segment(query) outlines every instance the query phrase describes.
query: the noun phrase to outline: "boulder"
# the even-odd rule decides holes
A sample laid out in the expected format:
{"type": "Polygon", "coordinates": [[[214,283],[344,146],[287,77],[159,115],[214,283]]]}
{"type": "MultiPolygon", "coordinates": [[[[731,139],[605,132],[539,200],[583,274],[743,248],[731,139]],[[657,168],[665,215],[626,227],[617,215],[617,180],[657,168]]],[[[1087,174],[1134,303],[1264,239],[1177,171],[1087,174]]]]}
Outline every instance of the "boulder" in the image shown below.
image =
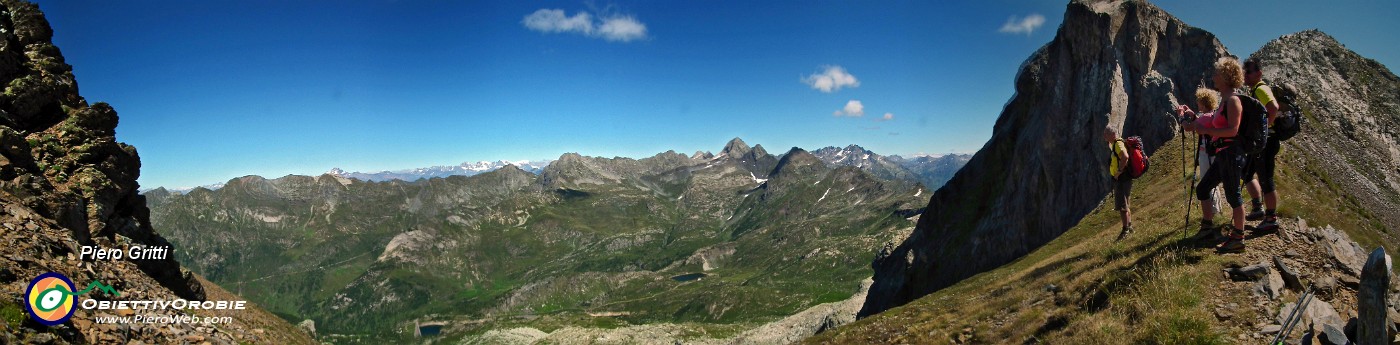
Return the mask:
{"type": "Polygon", "coordinates": [[[1343,329],[1333,324],[1322,324],[1319,339],[1321,344],[1330,345],[1351,345],[1350,341],[1343,331],[1343,329]]]}
{"type": "Polygon", "coordinates": [[[1383,248],[1378,248],[1369,255],[1363,270],[1360,286],[1357,297],[1358,301],[1358,320],[1356,334],[1357,342],[1365,344],[1379,344],[1387,342],[1390,323],[1388,317],[1387,295],[1391,272],[1391,263],[1383,248]]]}
{"type": "Polygon", "coordinates": [[[1237,268],[1231,268],[1226,270],[1232,280],[1239,281],[1258,281],[1268,276],[1271,271],[1270,265],[1263,263],[1237,268]]]}
{"type": "Polygon", "coordinates": [[[1298,291],[1302,291],[1304,287],[1297,272],[1281,258],[1277,256],[1273,257],[1273,261],[1281,277],[1284,281],[1287,287],[1298,291]]]}
{"type": "Polygon", "coordinates": [[[1276,300],[1281,297],[1282,291],[1285,285],[1284,280],[1278,272],[1270,269],[1265,277],[1256,282],[1254,290],[1256,294],[1266,297],[1271,300],[1276,300]]]}
{"type": "Polygon", "coordinates": [[[1356,243],[1352,241],[1343,233],[1329,226],[1322,230],[1322,239],[1319,244],[1323,247],[1325,253],[1328,257],[1340,270],[1348,275],[1359,278],[1364,261],[1365,253],[1356,243]]]}

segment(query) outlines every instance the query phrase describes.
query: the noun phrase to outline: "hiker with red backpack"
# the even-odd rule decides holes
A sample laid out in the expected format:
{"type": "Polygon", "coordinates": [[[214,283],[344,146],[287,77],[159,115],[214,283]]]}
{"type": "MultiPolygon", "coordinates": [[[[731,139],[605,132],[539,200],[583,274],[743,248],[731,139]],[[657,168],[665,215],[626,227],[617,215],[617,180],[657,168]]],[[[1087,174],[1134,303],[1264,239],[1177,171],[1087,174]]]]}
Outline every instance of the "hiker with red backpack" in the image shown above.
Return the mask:
{"type": "Polygon", "coordinates": [[[1141,138],[1136,136],[1125,139],[1120,138],[1117,129],[1110,123],[1105,129],[1103,135],[1105,141],[1109,144],[1110,154],[1109,174],[1114,180],[1114,196],[1115,210],[1119,211],[1124,226],[1116,240],[1122,240],[1133,231],[1129,201],[1133,180],[1144,174],[1148,167],[1148,161],[1143,149],[1141,138]]]}
{"type": "Polygon", "coordinates": [[[1261,145],[1259,136],[1250,125],[1257,127],[1261,119],[1243,119],[1248,115],[1263,115],[1253,106],[1259,103],[1252,99],[1244,100],[1233,91],[1244,84],[1244,71],[1236,58],[1226,57],[1218,60],[1214,67],[1213,86],[1222,96],[1221,108],[1209,124],[1204,125],[1188,122],[1182,124],[1184,130],[1212,137],[1208,150],[1214,153],[1213,161],[1205,175],[1196,187],[1196,198],[1201,201],[1202,215],[1201,229],[1194,238],[1202,240],[1213,240],[1220,236],[1223,229],[1227,233],[1225,241],[1216,246],[1218,252],[1240,252],[1245,249],[1243,231],[1245,215],[1240,194],[1240,182],[1245,162],[1244,154],[1261,145]],[[1213,220],[1214,215],[1209,204],[1210,190],[1223,183],[1226,200],[1232,208],[1232,221],[1218,229],[1214,227],[1213,220]],[[1247,101],[1254,101],[1250,109],[1246,110],[1245,105],[1247,101]]]}
{"type": "Polygon", "coordinates": [[[1256,154],[1248,155],[1246,168],[1243,178],[1247,181],[1246,188],[1251,196],[1252,211],[1245,218],[1250,221],[1262,221],[1255,229],[1260,232],[1275,232],[1278,228],[1276,211],[1278,203],[1274,177],[1276,166],[1276,158],[1281,148],[1280,137],[1273,132],[1275,121],[1279,114],[1280,106],[1275,97],[1272,89],[1262,81],[1262,72],[1257,58],[1251,58],[1244,63],[1245,81],[1249,88],[1248,96],[1253,97],[1266,107],[1271,133],[1262,151],[1256,154]],[[1262,191],[1263,203],[1259,202],[1262,191]]]}

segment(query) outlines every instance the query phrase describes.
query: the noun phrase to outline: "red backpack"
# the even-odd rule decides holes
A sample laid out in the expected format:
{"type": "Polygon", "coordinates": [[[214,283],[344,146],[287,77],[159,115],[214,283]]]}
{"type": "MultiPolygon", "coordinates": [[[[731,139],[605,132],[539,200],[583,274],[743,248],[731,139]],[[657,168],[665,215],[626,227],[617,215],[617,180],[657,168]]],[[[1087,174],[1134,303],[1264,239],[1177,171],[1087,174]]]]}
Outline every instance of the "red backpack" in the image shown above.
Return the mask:
{"type": "Polygon", "coordinates": [[[1149,170],[1150,164],[1148,156],[1144,153],[1142,139],[1138,136],[1129,137],[1124,140],[1126,146],[1128,150],[1128,166],[1126,172],[1130,178],[1139,178],[1149,170]]]}

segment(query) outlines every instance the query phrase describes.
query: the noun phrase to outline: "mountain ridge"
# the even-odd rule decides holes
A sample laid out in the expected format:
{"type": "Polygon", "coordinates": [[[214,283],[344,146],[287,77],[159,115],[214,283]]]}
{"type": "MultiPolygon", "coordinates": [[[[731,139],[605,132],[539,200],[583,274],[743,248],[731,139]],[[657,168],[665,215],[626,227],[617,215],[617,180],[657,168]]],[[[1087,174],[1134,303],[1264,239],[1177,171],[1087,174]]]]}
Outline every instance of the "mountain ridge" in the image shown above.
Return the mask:
{"type": "MultiPolygon", "coordinates": [[[[519,326],[545,330],[580,325],[575,318],[614,314],[598,322],[622,325],[670,325],[698,332],[739,332],[854,296],[869,273],[864,262],[877,244],[900,236],[913,226],[920,194],[915,182],[881,179],[854,167],[830,166],[798,147],[779,157],[733,139],[726,154],[705,158],[668,151],[640,159],[563,154],[538,175],[510,166],[470,177],[456,176],[415,181],[368,182],[331,176],[244,177],[231,180],[220,190],[197,189],[189,194],[151,193],[152,221],[172,231],[171,240],[191,250],[178,258],[216,282],[234,284],[290,321],[313,320],[325,338],[394,341],[412,322],[447,323],[460,328],[445,330],[453,338],[519,326]],[[513,315],[533,315],[537,321],[513,321],[513,315]],[[489,321],[475,324],[460,322],[465,319],[489,321]]],[[[853,320],[855,302],[804,314],[799,323],[820,322],[811,316],[843,313],[853,320]]]]}

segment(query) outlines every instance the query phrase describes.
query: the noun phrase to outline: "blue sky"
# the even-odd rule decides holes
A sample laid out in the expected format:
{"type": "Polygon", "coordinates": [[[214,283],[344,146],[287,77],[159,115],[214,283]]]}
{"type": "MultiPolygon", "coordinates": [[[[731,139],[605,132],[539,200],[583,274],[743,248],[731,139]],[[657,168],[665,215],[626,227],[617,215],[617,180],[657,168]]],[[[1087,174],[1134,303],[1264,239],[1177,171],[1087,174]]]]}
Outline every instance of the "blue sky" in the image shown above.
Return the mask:
{"type": "MultiPolygon", "coordinates": [[[[567,151],[596,156],[646,157],[664,151],[718,151],[729,138],[740,137],[778,154],[793,146],[810,149],[855,143],[882,154],[972,152],[981,147],[1010,95],[1018,64],[1053,37],[1063,15],[1064,3],[1036,1],[922,2],[857,2],[497,1],[234,1],[39,2],[87,100],[111,102],[121,116],[118,139],[137,146],[143,159],[142,186],[195,186],[247,175],[318,174],[336,166],[349,171],[380,171],[484,160],[552,159],[567,151]],[[832,66],[841,67],[830,85],[817,82],[832,66]]],[[[1248,55],[1272,37],[1319,27],[1360,53],[1393,67],[1400,59],[1395,43],[1397,2],[1289,3],[1260,11],[1254,3],[1190,1],[1157,4],[1188,23],[1215,32],[1235,54],[1248,55]],[[1247,9],[1259,16],[1234,16],[1247,9]]]]}

